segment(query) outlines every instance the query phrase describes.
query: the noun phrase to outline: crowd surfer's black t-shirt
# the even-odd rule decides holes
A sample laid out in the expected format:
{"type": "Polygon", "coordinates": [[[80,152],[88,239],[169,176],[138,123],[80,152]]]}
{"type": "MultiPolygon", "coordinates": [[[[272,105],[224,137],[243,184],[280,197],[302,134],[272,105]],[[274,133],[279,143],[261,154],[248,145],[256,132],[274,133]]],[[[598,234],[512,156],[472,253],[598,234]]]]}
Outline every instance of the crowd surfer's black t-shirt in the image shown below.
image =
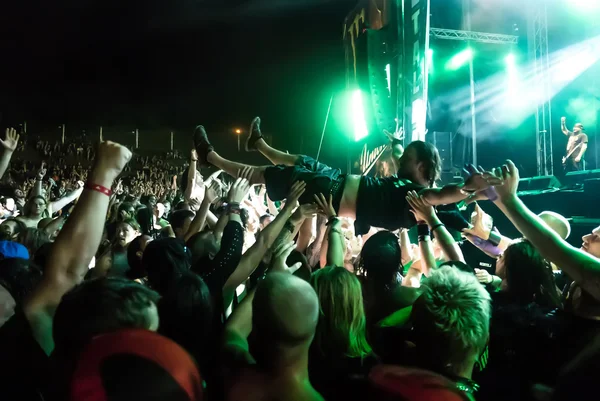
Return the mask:
{"type": "Polygon", "coordinates": [[[396,175],[383,178],[377,178],[365,176],[362,177],[358,193],[356,212],[357,217],[355,227],[357,235],[363,235],[367,233],[372,226],[389,230],[394,231],[400,228],[411,228],[416,222],[414,217],[410,211],[411,209],[405,198],[409,191],[420,191],[425,188],[406,179],[400,178],[396,175]]]}

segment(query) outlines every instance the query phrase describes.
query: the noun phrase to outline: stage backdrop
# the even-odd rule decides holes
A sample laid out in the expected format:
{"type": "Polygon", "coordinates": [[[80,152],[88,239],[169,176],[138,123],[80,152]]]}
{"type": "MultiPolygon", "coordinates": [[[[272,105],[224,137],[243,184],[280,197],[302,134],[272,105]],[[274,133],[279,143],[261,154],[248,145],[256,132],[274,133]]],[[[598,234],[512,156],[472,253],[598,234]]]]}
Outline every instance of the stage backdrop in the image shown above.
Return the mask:
{"type": "Polygon", "coordinates": [[[364,0],[359,3],[346,18],[343,32],[346,61],[346,82],[348,91],[362,91],[364,112],[369,136],[359,141],[351,144],[349,158],[352,162],[351,170],[364,173],[371,171],[387,142],[383,130],[393,131],[403,127],[406,134],[405,143],[425,139],[427,108],[427,67],[426,56],[429,45],[429,0],[364,0]]]}

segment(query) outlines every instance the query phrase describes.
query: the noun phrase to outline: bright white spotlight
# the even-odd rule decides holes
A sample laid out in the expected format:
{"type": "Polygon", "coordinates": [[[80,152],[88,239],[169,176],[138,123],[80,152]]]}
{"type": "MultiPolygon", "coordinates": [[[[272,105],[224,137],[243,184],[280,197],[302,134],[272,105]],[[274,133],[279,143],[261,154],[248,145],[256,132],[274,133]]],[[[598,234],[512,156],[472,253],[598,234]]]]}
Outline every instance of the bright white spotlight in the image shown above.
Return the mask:
{"type": "Polygon", "coordinates": [[[600,8],[600,2],[597,0],[569,0],[569,1],[573,7],[580,9],[582,11],[587,11],[600,8]]]}
{"type": "Polygon", "coordinates": [[[368,135],[368,131],[365,116],[364,110],[363,99],[361,90],[355,90],[352,94],[351,99],[350,110],[351,114],[350,118],[352,119],[353,123],[354,137],[355,141],[359,141],[364,138],[368,135]]]}
{"type": "Polygon", "coordinates": [[[512,67],[516,65],[516,58],[514,54],[512,53],[511,53],[505,57],[505,61],[508,67],[512,67]]]}

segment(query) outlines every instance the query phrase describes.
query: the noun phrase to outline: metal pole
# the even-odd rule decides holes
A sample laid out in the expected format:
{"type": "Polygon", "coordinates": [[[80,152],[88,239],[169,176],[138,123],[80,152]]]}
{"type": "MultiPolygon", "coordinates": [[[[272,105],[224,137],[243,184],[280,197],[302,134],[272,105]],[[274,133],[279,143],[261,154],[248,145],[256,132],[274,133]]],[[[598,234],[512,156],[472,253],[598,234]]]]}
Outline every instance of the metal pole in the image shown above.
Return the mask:
{"type": "Polygon", "coordinates": [[[135,131],[135,145],[136,149],[139,148],[139,131],[137,128],[135,131]]]}
{"type": "Polygon", "coordinates": [[[328,122],[329,117],[333,99],[333,93],[330,98],[330,100],[328,108],[324,125],[321,137],[317,155],[316,159],[317,161],[319,160],[324,136],[328,122]]]}
{"type": "MultiPolygon", "coordinates": [[[[477,153],[477,143],[476,124],[475,91],[474,72],[473,57],[471,57],[469,61],[470,96],[471,121],[472,137],[472,161],[475,166],[478,166],[477,153]]],[[[470,0],[463,0],[463,7],[465,30],[470,31],[472,25],[470,11],[470,0]]],[[[466,43],[469,47],[471,44],[471,40],[466,43]]]]}
{"type": "Polygon", "coordinates": [[[100,127],[99,134],[100,142],[103,142],[103,129],[101,125],[100,127]]]}
{"type": "Polygon", "coordinates": [[[62,124],[62,143],[64,146],[65,140],[65,124],[62,124]]]}
{"type": "Polygon", "coordinates": [[[170,150],[173,151],[173,135],[174,135],[172,131],[170,133],[170,150]]]}

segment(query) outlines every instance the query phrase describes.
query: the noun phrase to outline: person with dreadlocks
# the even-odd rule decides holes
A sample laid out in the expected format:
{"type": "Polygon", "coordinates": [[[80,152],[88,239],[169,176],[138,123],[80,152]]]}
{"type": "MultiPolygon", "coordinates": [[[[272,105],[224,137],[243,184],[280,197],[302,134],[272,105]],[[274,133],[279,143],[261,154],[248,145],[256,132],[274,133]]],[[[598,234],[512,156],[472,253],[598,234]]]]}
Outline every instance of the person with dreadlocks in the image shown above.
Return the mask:
{"type": "MultiPolygon", "coordinates": [[[[258,151],[275,165],[253,167],[252,184],[265,184],[269,198],[274,201],[283,200],[295,181],[305,181],[307,190],[299,200],[301,204],[312,203],[315,195],[322,194],[330,197],[338,217],[348,217],[356,220],[355,225],[357,235],[367,234],[371,226],[393,230],[412,227],[416,222],[406,198],[409,191],[417,191],[431,206],[455,203],[495,185],[500,185],[502,181],[491,174],[475,171],[464,184],[448,185],[441,188],[434,188],[435,182],[439,179],[441,168],[441,161],[438,151],[433,145],[420,141],[415,141],[408,145],[404,151],[397,136],[391,136],[394,165],[398,166],[396,174],[389,177],[378,178],[348,174],[342,174],[341,170],[332,168],[308,156],[289,154],[269,146],[262,137],[260,126],[261,119],[256,117],[251,124],[245,146],[247,151],[258,151]]],[[[224,158],[216,153],[208,138],[204,126],[198,125],[194,133],[194,141],[200,164],[205,166],[213,165],[234,177],[247,166],[224,158]]]]}

